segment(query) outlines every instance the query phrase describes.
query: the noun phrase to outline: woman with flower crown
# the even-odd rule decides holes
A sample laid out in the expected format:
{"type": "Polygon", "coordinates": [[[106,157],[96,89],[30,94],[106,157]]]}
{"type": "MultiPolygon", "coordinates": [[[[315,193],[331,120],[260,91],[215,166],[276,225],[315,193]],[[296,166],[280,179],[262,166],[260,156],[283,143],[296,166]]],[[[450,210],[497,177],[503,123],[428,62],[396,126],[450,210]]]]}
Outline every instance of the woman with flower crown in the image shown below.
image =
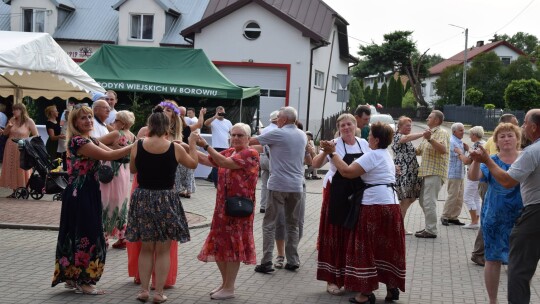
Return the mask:
{"type": "Polygon", "coordinates": [[[100,160],[113,160],[126,156],[130,151],[131,145],[116,150],[112,150],[89,135],[93,128],[93,110],[87,106],[77,106],[69,115],[67,136],[68,164],[68,184],[63,193],[58,240],[56,248],[56,260],[52,286],[65,282],[65,288],[74,289],[76,293],[95,295],[105,294],[102,290],[97,289],[94,285],[99,281],[103,272],[106,256],[106,249],[102,221],[102,209],[98,171],[101,165],[100,160]]]}

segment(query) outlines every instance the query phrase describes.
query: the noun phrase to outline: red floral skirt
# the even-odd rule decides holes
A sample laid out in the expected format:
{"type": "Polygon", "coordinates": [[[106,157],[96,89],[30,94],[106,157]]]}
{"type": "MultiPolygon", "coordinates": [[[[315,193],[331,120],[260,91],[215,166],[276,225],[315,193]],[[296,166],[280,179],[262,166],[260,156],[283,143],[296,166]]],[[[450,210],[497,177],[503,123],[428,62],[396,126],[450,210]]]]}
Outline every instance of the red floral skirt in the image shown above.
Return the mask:
{"type": "Polygon", "coordinates": [[[346,252],[349,236],[352,231],[341,226],[331,224],[328,217],[328,212],[330,197],[330,192],[331,184],[329,181],[323,191],[323,200],[321,210],[318,241],[317,280],[325,281],[329,283],[334,284],[340,287],[344,286],[344,282],[346,270],[346,252]]]}
{"type": "Polygon", "coordinates": [[[406,260],[405,249],[404,227],[399,204],[391,205],[362,205],[359,221],[349,237],[346,252],[346,269],[344,285],[347,290],[369,293],[378,289],[379,283],[383,283],[389,287],[405,291],[406,260]]]}

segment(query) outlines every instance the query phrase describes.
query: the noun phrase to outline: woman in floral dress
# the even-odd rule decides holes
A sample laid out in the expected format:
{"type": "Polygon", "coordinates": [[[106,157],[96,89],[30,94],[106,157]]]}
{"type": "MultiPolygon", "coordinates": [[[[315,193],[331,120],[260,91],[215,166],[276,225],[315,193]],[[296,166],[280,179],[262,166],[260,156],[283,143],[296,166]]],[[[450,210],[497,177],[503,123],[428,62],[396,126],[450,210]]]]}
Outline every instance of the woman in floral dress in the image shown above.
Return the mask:
{"type": "Polygon", "coordinates": [[[256,265],[256,257],[253,233],[253,225],[254,213],[247,217],[230,217],[225,214],[225,197],[238,196],[249,198],[256,203],[255,190],[258,178],[259,164],[259,153],[248,146],[251,129],[247,124],[237,123],[231,128],[231,148],[220,152],[209,146],[202,137],[198,140],[197,144],[208,152],[208,157],[199,151],[199,162],[208,166],[218,167],[218,181],[215,209],[209,234],[198,256],[199,260],[205,262],[216,262],[222,277],[222,284],[210,292],[211,299],[223,300],[234,297],[236,277],[241,263],[256,265]]]}
{"type": "Polygon", "coordinates": [[[25,138],[38,135],[38,131],[34,122],[28,115],[26,108],[23,104],[15,104],[13,107],[13,116],[8,122],[5,129],[0,131],[3,135],[8,136],[3,157],[2,169],[0,177],[0,187],[10,188],[14,192],[7,198],[15,198],[15,189],[19,187],[25,187],[30,177],[31,171],[29,170],[24,170],[20,168],[20,154],[17,143],[13,142],[12,139],[25,138]]]}
{"type": "Polygon", "coordinates": [[[105,293],[93,286],[98,282],[103,272],[106,258],[105,238],[103,232],[100,187],[97,175],[100,165],[100,160],[112,160],[121,158],[129,153],[131,146],[112,151],[94,138],[90,137],[90,133],[93,128],[93,110],[85,105],[72,110],[69,117],[67,138],[68,146],[68,172],[69,176],[68,185],[63,193],[58,240],[56,248],[56,260],[52,286],[65,282],[65,287],[75,289],[77,293],[96,295],[105,293]]]}
{"type": "MultiPolygon", "coordinates": [[[[394,162],[396,166],[399,166],[399,170],[396,176],[396,182],[395,186],[400,202],[401,213],[404,219],[405,218],[407,210],[414,201],[419,197],[421,189],[422,178],[418,176],[418,171],[419,165],[416,156],[415,149],[411,141],[421,138],[424,134],[420,133],[415,133],[411,134],[412,125],[412,121],[409,117],[401,116],[398,120],[397,130],[394,136],[392,148],[394,155],[394,162]]],[[[406,234],[410,234],[412,233],[407,231],[406,234]]]]}
{"type": "MultiPolygon", "coordinates": [[[[111,237],[117,238],[117,242],[111,246],[115,249],[126,249],[125,233],[127,218],[127,211],[130,192],[130,183],[129,158],[122,159],[105,163],[113,168],[114,178],[108,184],[100,183],[101,195],[103,207],[103,220],[106,242],[108,248],[108,238],[111,237]]],[[[113,126],[115,130],[100,138],[100,141],[113,149],[121,148],[131,144],[135,141],[135,135],[129,130],[135,121],[135,117],[133,113],[128,111],[118,111],[113,126]]]]}

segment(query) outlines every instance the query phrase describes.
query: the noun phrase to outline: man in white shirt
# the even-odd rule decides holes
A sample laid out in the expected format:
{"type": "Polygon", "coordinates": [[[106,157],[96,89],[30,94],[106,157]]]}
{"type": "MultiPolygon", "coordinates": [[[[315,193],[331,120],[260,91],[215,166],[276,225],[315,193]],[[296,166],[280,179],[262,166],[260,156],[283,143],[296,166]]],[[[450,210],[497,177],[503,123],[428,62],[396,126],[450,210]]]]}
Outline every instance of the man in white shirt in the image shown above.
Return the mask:
{"type": "Polygon", "coordinates": [[[186,112],[187,117],[185,119],[186,123],[191,126],[192,125],[196,124],[198,122],[198,118],[195,115],[195,109],[191,107],[190,107],[188,108],[187,109],[187,114],[186,112]]]}
{"type": "MultiPolygon", "coordinates": [[[[211,128],[212,140],[212,146],[215,150],[219,152],[229,148],[229,132],[232,127],[232,124],[229,120],[225,118],[226,113],[224,107],[218,106],[216,109],[216,114],[212,117],[208,119],[204,122],[204,125],[211,128]]],[[[215,187],[217,187],[218,176],[217,175],[217,168],[212,168],[211,176],[214,183],[215,187]]]]}
{"type": "Polygon", "coordinates": [[[93,98],[94,102],[93,101],[92,107],[94,115],[93,121],[93,129],[90,135],[95,138],[99,138],[109,133],[105,121],[109,115],[111,110],[109,105],[105,99],[105,95],[101,93],[98,93],[102,95],[95,94],[93,98]]]}
{"type": "Polygon", "coordinates": [[[111,109],[111,110],[107,118],[104,122],[106,125],[108,130],[111,131],[115,128],[112,125],[116,119],[116,115],[117,111],[115,109],[115,105],[116,105],[118,101],[116,92],[112,90],[108,90],[106,93],[105,99],[109,105],[111,109]]]}

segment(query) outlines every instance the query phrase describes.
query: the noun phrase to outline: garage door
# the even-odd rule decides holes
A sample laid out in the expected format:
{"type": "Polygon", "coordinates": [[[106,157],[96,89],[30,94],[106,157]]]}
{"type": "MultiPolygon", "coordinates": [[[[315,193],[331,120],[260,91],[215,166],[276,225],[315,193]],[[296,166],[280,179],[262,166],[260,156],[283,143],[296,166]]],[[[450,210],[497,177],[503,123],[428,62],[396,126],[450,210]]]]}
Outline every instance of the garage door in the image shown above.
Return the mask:
{"type": "Polygon", "coordinates": [[[242,86],[258,86],[261,88],[260,109],[260,119],[266,127],[268,125],[271,112],[285,106],[286,88],[286,84],[287,78],[285,69],[275,68],[243,67],[218,66],[222,73],[230,80],[237,85],[242,86]]]}

